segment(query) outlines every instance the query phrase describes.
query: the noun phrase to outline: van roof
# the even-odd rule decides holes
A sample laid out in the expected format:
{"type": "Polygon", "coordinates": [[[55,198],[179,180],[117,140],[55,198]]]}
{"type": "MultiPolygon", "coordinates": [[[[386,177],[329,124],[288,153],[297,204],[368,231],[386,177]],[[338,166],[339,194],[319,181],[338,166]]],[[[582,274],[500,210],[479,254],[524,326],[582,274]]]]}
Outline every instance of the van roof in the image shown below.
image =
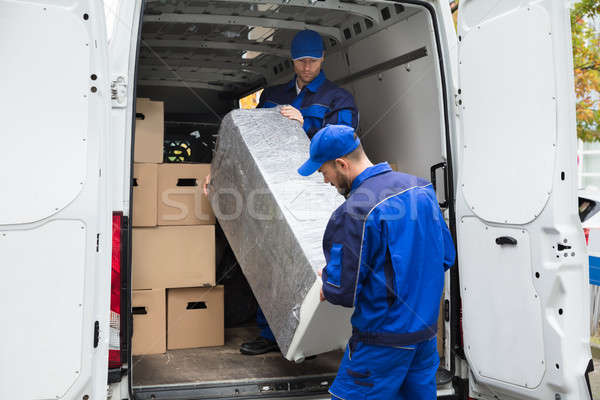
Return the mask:
{"type": "Polygon", "coordinates": [[[353,42],[378,31],[404,18],[420,12],[418,8],[407,9],[401,4],[384,1],[364,1],[354,2],[335,0],[221,0],[197,1],[147,0],[143,23],[143,31],[139,62],[138,84],[144,86],[190,87],[220,92],[246,93],[267,83],[279,82],[289,79],[293,71],[289,53],[289,44],[293,36],[298,30],[311,29],[320,33],[324,40],[327,55],[336,52],[353,42]]]}

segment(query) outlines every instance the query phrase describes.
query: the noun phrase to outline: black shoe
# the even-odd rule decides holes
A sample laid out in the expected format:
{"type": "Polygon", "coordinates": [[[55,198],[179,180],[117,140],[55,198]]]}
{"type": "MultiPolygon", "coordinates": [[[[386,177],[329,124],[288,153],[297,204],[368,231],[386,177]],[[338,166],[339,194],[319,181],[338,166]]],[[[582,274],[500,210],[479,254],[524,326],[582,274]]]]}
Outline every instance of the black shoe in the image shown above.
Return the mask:
{"type": "Polygon", "coordinates": [[[256,341],[244,343],[240,347],[240,352],[245,355],[258,355],[263,354],[274,351],[279,351],[279,348],[276,342],[270,340],[263,337],[260,337],[255,340],[256,341]]]}

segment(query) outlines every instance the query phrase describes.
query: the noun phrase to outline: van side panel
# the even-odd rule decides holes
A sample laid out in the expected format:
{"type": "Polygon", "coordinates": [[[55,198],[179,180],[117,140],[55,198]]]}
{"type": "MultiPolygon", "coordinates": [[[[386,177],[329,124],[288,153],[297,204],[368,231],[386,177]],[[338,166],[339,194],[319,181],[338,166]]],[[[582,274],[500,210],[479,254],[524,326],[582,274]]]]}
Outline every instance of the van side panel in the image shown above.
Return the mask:
{"type": "Polygon", "coordinates": [[[0,399],[100,399],[106,396],[109,319],[111,234],[107,192],[108,121],[110,96],[102,2],[90,0],[16,2],[0,0],[0,86],[2,90],[0,128],[5,143],[0,149],[0,181],[3,185],[0,200],[0,264],[2,271],[0,282],[0,325],[4,328],[0,334],[0,399]]]}

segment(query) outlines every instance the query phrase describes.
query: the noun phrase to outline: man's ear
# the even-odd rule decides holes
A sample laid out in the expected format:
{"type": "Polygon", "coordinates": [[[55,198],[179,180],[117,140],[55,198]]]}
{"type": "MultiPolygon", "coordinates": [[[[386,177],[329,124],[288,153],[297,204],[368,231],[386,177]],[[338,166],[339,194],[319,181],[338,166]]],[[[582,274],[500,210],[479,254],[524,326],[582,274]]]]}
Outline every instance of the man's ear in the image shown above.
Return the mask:
{"type": "Polygon", "coordinates": [[[343,158],[339,158],[335,159],[335,161],[336,166],[341,170],[346,170],[349,168],[349,164],[347,160],[343,158]]]}

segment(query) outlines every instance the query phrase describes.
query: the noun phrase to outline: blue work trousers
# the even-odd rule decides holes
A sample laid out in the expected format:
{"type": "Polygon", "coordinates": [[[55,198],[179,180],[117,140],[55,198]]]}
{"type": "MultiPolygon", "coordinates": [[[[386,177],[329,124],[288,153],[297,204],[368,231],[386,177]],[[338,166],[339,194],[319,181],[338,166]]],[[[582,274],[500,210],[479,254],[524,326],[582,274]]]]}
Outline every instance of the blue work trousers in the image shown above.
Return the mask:
{"type": "Polygon", "coordinates": [[[259,307],[257,311],[256,321],[258,326],[260,329],[260,336],[269,340],[273,342],[275,342],[275,338],[273,333],[270,328],[266,319],[260,307],[259,307]]]}
{"type": "Polygon", "coordinates": [[[365,399],[388,400],[433,400],[437,399],[436,374],[439,364],[436,337],[418,344],[404,347],[392,347],[369,345],[359,342],[352,346],[348,346],[334,382],[329,390],[333,400],[361,400],[365,399]]]}

